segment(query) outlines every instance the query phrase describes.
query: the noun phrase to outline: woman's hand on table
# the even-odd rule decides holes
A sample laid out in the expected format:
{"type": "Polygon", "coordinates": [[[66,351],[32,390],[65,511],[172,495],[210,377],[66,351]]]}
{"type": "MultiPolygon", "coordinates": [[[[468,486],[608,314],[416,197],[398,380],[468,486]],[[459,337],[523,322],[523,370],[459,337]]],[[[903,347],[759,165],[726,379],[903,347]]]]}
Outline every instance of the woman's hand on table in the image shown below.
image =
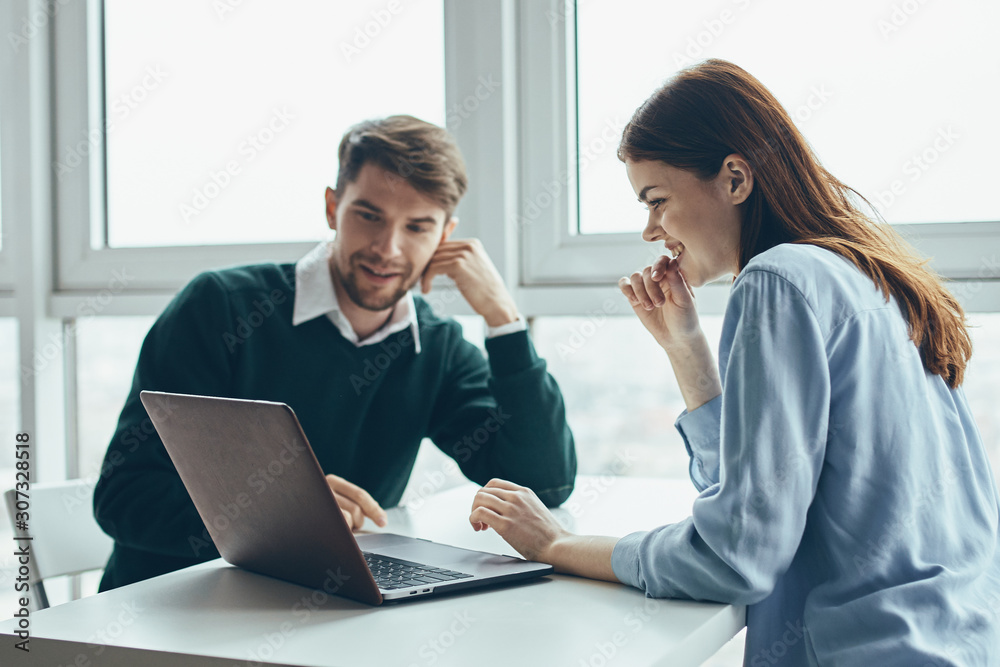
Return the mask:
{"type": "Polygon", "coordinates": [[[570,535],[536,496],[532,490],[501,479],[493,479],[478,491],[473,502],[470,522],[476,531],[492,528],[511,546],[526,559],[541,562],[552,562],[545,558],[555,541],[570,535]]]}
{"type": "Polygon", "coordinates": [[[480,531],[492,528],[512,547],[526,559],[553,565],[558,572],[617,582],[611,566],[611,557],[617,538],[607,537],[578,536],[566,530],[530,489],[505,480],[493,479],[478,491],[474,499],[469,520],[474,530],[480,531]]]}

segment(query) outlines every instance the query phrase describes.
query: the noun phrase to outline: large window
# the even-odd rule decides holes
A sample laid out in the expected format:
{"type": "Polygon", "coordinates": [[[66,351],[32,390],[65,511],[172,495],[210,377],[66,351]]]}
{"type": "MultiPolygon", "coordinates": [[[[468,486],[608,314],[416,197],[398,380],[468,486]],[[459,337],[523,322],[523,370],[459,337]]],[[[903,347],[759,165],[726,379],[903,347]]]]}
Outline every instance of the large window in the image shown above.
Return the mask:
{"type": "Polygon", "coordinates": [[[404,112],[441,125],[445,120],[442,0],[337,2],[294,1],[232,3],[195,0],[138,3],[127,0],[104,0],[104,111],[107,124],[107,215],[105,240],[103,219],[92,221],[97,230],[93,243],[116,247],[253,243],[314,240],[324,235],[323,190],[336,179],[338,140],[350,125],[367,118],[404,112]]]}
{"type": "Polygon", "coordinates": [[[976,222],[1000,220],[1000,203],[975,175],[989,173],[991,156],[1000,153],[1000,134],[995,130],[994,111],[1000,103],[1000,49],[985,49],[1000,18],[1000,3],[969,0],[938,3],[856,0],[828,3],[779,1],[720,0],[704,3],[666,3],[653,0],[579,1],[577,21],[577,56],[580,163],[580,233],[634,232],[642,219],[632,191],[613,149],[598,152],[600,134],[607,126],[621,127],[631,114],[665,79],[681,68],[710,57],[728,59],[749,71],[777,96],[828,169],[864,195],[892,223],[976,222]]]}

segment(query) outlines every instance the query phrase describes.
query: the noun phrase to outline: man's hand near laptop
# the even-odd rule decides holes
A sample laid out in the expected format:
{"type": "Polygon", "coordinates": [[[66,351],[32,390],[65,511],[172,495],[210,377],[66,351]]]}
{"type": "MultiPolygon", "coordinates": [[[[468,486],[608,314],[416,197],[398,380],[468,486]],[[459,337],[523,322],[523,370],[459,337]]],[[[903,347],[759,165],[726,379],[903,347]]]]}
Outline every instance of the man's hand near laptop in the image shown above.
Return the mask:
{"type": "Polygon", "coordinates": [[[379,526],[384,527],[387,521],[387,514],[374,499],[362,488],[336,475],[327,474],[326,479],[346,520],[349,527],[354,531],[361,530],[366,516],[379,526]]]}

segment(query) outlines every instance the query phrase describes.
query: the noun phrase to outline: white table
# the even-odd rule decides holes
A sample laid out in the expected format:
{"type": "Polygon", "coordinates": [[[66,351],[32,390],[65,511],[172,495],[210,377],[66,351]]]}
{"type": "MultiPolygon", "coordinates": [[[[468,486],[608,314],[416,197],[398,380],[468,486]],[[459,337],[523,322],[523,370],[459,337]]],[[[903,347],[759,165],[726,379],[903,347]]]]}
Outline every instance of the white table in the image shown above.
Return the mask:
{"type": "MultiPolygon", "coordinates": [[[[236,568],[218,560],[31,614],[30,655],[15,649],[14,620],[0,622],[0,665],[60,665],[227,666],[246,664],[323,666],[394,665],[563,665],[591,667],[610,665],[700,665],[744,627],[744,608],[725,605],[646,599],[640,591],[620,585],[556,575],[508,588],[466,593],[374,608],[313,591],[236,568]]],[[[556,513],[576,533],[620,535],[687,517],[695,492],[689,483],[647,479],[580,477],[574,495],[556,513]]],[[[388,531],[423,537],[484,551],[514,553],[493,531],[474,533],[466,520],[476,486],[469,484],[427,497],[424,502],[390,510],[388,531]]]]}

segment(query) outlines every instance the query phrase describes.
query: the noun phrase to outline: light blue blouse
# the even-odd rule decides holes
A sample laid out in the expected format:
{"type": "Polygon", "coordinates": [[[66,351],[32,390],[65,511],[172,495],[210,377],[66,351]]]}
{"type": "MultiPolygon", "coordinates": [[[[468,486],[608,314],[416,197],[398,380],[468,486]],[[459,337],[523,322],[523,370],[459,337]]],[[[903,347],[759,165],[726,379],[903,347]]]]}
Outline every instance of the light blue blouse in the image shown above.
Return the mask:
{"type": "Polygon", "coordinates": [[[867,666],[1000,665],[1000,503],[990,464],[963,393],[925,370],[894,299],[888,303],[870,280],[845,259],[815,246],[783,244],[755,257],[736,278],[726,310],[718,357],[724,393],[676,421],[691,456],[690,476],[700,493],[687,520],[622,538],[614,549],[612,564],[618,578],[652,596],[748,604],[745,664],[751,667],[778,665],[867,666]]]}

